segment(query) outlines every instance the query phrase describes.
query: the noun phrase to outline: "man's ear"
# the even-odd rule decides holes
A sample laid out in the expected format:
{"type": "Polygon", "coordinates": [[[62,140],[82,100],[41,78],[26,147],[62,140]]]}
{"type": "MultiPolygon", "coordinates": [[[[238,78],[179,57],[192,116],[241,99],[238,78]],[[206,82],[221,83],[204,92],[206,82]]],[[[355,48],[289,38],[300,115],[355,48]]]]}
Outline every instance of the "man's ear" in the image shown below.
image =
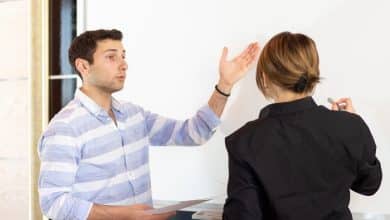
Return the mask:
{"type": "Polygon", "coordinates": [[[75,62],[75,66],[79,73],[81,74],[82,78],[84,78],[88,75],[90,66],[88,61],[84,59],[80,58],[76,58],[75,62]]]}

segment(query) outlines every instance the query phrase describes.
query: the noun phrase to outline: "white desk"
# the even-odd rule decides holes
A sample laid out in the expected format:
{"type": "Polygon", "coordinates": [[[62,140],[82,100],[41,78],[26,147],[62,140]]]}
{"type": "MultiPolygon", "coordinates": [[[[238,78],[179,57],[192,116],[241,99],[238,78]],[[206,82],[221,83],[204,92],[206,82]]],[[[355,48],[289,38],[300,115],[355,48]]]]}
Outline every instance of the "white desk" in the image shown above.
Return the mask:
{"type": "MultiPolygon", "coordinates": [[[[190,214],[189,212],[193,213],[194,212],[202,210],[207,210],[218,211],[222,212],[223,208],[223,204],[209,203],[203,203],[184,209],[183,211],[187,212],[185,213],[180,213],[179,217],[173,219],[178,220],[190,220],[190,214]]],[[[372,213],[353,213],[353,219],[356,220],[390,220],[390,215],[388,214],[372,213]]],[[[155,200],[154,203],[154,207],[156,208],[174,204],[178,202],[176,201],[167,201],[155,200]]]]}

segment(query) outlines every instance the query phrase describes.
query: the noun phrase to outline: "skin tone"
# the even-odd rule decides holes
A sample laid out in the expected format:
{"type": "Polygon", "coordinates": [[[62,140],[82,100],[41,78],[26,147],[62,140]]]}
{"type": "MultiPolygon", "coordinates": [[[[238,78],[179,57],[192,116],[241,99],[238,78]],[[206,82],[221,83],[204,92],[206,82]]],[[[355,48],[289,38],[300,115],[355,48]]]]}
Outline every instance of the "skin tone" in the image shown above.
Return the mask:
{"type": "MultiPolygon", "coordinates": [[[[222,53],[219,64],[219,74],[220,78],[217,85],[220,90],[225,93],[230,94],[231,90],[235,83],[245,76],[249,69],[253,64],[259,53],[260,48],[257,43],[251,43],[240,55],[236,57],[231,60],[227,60],[228,50],[225,46],[222,53]]],[[[226,104],[228,97],[222,95],[216,91],[214,91],[209,99],[208,104],[213,111],[220,117],[226,104]]]]}
{"type": "Polygon", "coordinates": [[[137,204],[128,206],[111,206],[94,204],[92,208],[88,217],[88,220],[145,220],[165,220],[175,215],[174,211],[169,213],[164,214],[160,214],[154,215],[148,214],[144,211],[152,208],[149,206],[141,204],[137,204]]]}
{"type": "Polygon", "coordinates": [[[337,100],[332,104],[331,109],[336,111],[339,110],[340,105],[342,108],[342,110],[353,113],[357,114],[352,104],[352,100],[349,98],[341,98],[337,100]]]}
{"type": "MultiPolygon", "coordinates": [[[[289,102],[303,98],[311,95],[311,93],[296,93],[289,90],[284,89],[275,84],[271,82],[265,74],[262,75],[265,89],[266,89],[266,96],[273,100],[274,102],[278,103],[285,102],[289,102]]],[[[341,110],[356,114],[356,112],[353,106],[352,101],[350,98],[340,98],[332,104],[331,109],[335,111],[338,111],[340,106],[343,109],[341,110]]]]}
{"type": "MultiPolygon", "coordinates": [[[[96,50],[93,56],[93,63],[89,63],[87,60],[80,58],[75,59],[75,66],[82,76],[83,82],[81,89],[83,92],[105,110],[116,124],[115,116],[111,109],[112,99],[112,93],[119,91],[123,88],[126,77],[126,71],[128,67],[125,57],[125,50],[121,41],[108,39],[106,40],[98,41],[96,50]]],[[[230,94],[232,88],[236,82],[243,78],[254,62],[259,53],[259,47],[257,43],[251,43],[241,54],[229,60],[227,59],[228,55],[228,48],[224,48],[220,59],[219,68],[219,79],[217,86],[222,92],[230,94]]],[[[160,215],[151,215],[146,213],[145,210],[152,208],[146,205],[137,204],[128,206],[112,206],[93,204],[88,217],[89,220],[112,219],[125,220],[160,220],[167,219],[175,214],[174,212],[160,215]]],[[[208,102],[209,107],[213,110],[218,117],[220,117],[227,101],[226,97],[214,90],[208,102]]]]}

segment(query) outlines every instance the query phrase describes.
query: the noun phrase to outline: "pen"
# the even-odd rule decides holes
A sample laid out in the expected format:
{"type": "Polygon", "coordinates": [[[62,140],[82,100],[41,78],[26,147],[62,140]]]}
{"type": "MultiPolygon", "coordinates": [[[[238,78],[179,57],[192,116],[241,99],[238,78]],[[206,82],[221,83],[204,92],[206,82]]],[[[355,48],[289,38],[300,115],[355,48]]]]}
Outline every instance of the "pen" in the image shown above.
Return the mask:
{"type": "Polygon", "coordinates": [[[344,108],[344,107],[334,101],[332,98],[328,97],[327,101],[331,104],[333,105],[334,104],[338,105],[337,106],[337,110],[343,110],[344,108]]]}

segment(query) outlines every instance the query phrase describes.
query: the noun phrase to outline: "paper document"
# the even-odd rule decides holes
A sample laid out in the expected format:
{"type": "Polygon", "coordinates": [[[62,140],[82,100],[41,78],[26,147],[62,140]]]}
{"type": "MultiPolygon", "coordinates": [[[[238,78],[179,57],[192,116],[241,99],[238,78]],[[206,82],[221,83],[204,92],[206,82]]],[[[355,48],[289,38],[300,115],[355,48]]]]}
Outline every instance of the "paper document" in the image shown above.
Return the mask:
{"type": "Polygon", "coordinates": [[[222,220],[223,216],[222,210],[200,210],[202,211],[198,211],[192,215],[192,219],[205,220],[222,220]]]}
{"type": "Polygon", "coordinates": [[[146,212],[150,214],[161,214],[179,210],[184,208],[188,207],[201,203],[211,200],[209,199],[203,199],[199,200],[192,200],[184,201],[171,205],[160,208],[147,210],[146,212]]]}

